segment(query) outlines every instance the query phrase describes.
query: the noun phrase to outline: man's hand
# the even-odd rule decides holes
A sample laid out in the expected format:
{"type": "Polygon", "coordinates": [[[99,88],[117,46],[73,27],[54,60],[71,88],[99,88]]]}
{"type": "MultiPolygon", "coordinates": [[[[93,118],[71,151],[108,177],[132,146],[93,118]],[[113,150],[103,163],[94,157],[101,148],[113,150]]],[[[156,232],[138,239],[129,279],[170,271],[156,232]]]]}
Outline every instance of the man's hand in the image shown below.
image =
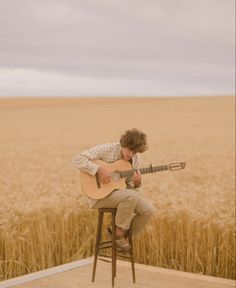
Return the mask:
{"type": "Polygon", "coordinates": [[[138,170],[136,170],[133,176],[133,178],[134,188],[139,187],[141,184],[141,172],[138,170]]]}
{"type": "Polygon", "coordinates": [[[110,182],[110,177],[111,179],[110,174],[110,172],[106,169],[100,166],[97,172],[98,173],[98,177],[99,179],[102,183],[106,183],[110,182]]]}

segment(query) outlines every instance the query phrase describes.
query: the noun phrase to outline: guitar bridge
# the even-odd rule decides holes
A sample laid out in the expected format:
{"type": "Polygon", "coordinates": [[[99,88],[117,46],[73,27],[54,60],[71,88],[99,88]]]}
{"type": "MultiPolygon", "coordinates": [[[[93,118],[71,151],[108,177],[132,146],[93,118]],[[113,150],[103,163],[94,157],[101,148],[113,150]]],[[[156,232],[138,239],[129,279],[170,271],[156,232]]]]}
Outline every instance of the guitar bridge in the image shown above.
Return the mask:
{"type": "Polygon", "coordinates": [[[97,187],[99,190],[101,187],[100,180],[99,182],[98,174],[95,175],[96,179],[97,187]]]}

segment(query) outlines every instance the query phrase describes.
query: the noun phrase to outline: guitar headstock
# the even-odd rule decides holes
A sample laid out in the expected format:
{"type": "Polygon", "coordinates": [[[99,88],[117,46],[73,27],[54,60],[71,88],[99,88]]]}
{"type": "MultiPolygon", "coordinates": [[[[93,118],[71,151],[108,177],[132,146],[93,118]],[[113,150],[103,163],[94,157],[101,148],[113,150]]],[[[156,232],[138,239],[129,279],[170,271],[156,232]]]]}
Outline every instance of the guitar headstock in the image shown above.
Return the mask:
{"type": "Polygon", "coordinates": [[[184,169],[186,165],[186,163],[184,162],[179,162],[177,163],[171,163],[167,166],[170,168],[168,169],[172,171],[177,170],[184,169]]]}

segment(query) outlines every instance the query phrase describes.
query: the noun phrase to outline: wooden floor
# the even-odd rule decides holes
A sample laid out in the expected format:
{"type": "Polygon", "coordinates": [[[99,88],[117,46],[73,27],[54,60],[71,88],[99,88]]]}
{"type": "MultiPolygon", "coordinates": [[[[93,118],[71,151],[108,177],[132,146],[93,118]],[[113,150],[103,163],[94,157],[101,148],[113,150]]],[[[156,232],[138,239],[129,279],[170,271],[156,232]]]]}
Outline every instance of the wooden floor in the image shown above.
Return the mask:
{"type": "MultiPolygon", "coordinates": [[[[92,257],[81,261],[78,261],[31,274],[5,281],[0,282],[0,288],[12,287],[17,288],[84,288],[101,288],[112,287],[111,282],[111,264],[100,261],[98,262],[96,276],[94,284],[91,281],[92,265],[92,257]]],[[[139,264],[135,264],[136,276],[136,283],[133,284],[132,279],[131,264],[128,262],[118,261],[117,274],[115,281],[115,287],[130,288],[128,287],[137,288],[222,288],[235,287],[235,281],[219,278],[177,271],[139,264]]]]}

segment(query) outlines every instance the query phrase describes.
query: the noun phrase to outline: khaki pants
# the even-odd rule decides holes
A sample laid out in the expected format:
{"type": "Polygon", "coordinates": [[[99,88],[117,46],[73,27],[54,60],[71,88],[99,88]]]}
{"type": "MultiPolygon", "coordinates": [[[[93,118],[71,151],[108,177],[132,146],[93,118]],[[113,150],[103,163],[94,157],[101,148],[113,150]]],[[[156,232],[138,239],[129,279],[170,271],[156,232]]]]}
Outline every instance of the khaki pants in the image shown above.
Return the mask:
{"type": "Polygon", "coordinates": [[[155,213],[156,209],[152,204],[145,199],[141,197],[137,191],[129,189],[125,189],[123,190],[116,190],[111,193],[108,197],[98,200],[92,208],[117,208],[116,218],[115,221],[117,226],[123,229],[128,230],[131,224],[133,236],[137,236],[141,233],[151,216],[155,213]]]}

